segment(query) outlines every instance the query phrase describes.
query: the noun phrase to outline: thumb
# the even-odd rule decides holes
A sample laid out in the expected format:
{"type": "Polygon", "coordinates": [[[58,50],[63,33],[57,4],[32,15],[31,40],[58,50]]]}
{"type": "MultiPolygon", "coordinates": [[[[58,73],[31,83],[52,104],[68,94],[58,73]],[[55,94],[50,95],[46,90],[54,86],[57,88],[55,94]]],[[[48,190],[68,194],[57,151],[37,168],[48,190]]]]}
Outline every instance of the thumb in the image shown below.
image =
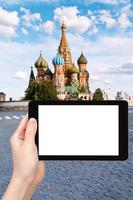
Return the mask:
{"type": "Polygon", "coordinates": [[[25,142],[30,143],[35,143],[35,137],[37,129],[37,123],[35,119],[33,118],[31,118],[28,122],[26,129],[25,136],[25,142]]]}

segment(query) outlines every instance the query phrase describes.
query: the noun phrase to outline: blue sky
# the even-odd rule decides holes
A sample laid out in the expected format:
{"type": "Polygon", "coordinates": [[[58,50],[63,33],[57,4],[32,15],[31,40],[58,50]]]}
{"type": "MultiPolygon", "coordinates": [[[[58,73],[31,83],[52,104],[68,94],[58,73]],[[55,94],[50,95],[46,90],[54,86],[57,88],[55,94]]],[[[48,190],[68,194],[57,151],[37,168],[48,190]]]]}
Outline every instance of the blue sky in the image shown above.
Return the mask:
{"type": "MultiPolygon", "coordinates": [[[[133,45],[133,1],[129,0],[73,0],[68,1],[64,0],[40,0],[36,1],[30,0],[1,0],[0,5],[0,44],[1,48],[0,55],[0,67],[1,71],[0,76],[0,91],[7,93],[7,98],[12,97],[17,100],[24,95],[24,91],[27,87],[30,70],[30,66],[34,64],[39,55],[41,49],[45,59],[49,62],[49,66],[53,71],[53,67],[51,61],[56,54],[61,35],[60,26],[64,20],[68,28],[67,29],[67,36],[70,49],[71,49],[73,61],[76,63],[82,49],[88,60],[88,65],[87,67],[90,74],[90,88],[93,92],[98,86],[105,90],[106,90],[111,98],[116,95],[116,91],[121,90],[127,91],[129,94],[133,95],[132,83],[133,79],[133,53],[132,49],[133,45]]],[[[36,75],[36,70],[34,67],[34,71],[36,75]]]]}

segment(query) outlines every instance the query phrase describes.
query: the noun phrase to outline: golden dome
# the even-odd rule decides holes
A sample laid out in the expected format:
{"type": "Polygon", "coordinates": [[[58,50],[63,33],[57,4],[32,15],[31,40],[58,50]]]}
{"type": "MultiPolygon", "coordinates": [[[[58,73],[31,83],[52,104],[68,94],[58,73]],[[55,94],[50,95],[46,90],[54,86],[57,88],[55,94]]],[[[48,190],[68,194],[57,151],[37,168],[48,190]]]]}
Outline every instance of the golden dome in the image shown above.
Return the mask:
{"type": "Polygon", "coordinates": [[[40,56],[39,57],[35,63],[35,67],[38,68],[42,68],[47,69],[48,65],[47,61],[43,58],[42,54],[40,52],[40,56]]]}

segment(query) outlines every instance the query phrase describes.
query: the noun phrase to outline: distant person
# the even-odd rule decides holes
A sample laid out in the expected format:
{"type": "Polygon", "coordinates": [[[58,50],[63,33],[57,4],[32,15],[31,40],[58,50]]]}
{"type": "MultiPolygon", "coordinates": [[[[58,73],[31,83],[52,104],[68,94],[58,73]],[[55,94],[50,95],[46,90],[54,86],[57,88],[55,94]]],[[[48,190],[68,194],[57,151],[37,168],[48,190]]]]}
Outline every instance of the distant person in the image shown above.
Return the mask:
{"type": "Polygon", "coordinates": [[[37,124],[36,120],[32,118],[28,121],[28,117],[26,115],[22,120],[20,124],[15,132],[11,138],[12,157],[13,159],[13,173],[9,184],[3,197],[2,196],[2,200],[31,200],[33,194],[35,190],[38,185],[42,180],[44,176],[45,170],[44,162],[38,160],[38,157],[37,148],[35,144],[35,136],[37,128],[37,124]]]}

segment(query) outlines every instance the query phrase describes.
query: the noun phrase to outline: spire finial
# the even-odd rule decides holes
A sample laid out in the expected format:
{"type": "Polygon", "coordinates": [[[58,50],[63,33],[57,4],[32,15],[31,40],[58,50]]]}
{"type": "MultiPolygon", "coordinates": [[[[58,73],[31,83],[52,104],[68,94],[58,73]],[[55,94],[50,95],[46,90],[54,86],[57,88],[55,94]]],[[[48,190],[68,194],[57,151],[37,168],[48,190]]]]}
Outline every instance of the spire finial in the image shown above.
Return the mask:
{"type": "Polygon", "coordinates": [[[83,54],[83,50],[81,50],[81,54],[83,54]]]}
{"type": "Polygon", "coordinates": [[[31,70],[33,70],[33,66],[31,66],[31,70]]]}
{"type": "Polygon", "coordinates": [[[64,21],[63,22],[61,26],[61,29],[64,30],[66,29],[66,25],[64,21]]]}
{"type": "Polygon", "coordinates": [[[42,50],[40,50],[40,55],[42,55],[42,50]]]}

